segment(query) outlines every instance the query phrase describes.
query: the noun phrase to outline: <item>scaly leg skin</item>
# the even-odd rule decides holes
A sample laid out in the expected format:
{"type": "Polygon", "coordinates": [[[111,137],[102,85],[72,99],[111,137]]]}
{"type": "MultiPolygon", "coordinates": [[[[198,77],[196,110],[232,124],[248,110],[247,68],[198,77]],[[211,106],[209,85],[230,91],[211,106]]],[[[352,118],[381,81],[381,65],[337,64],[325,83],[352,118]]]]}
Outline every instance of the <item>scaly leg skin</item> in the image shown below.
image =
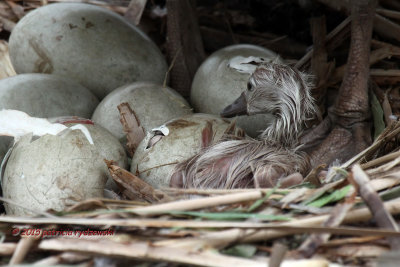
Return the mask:
{"type": "MultiPolygon", "coordinates": [[[[341,85],[337,99],[333,109],[329,110],[329,114],[324,120],[331,120],[331,130],[328,136],[313,151],[310,155],[313,167],[325,163],[331,163],[336,160],[343,162],[347,160],[371,144],[370,124],[368,120],[370,116],[369,110],[368,93],[369,63],[370,45],[372,33],[372,28],[375,9],[377,2],[376,0],[358,0],[352,2],[352,17],[351,42],[348,60],[348,67],[341,85]]],[[[317,131],[314,135],[319,136],[317,131]]]]}

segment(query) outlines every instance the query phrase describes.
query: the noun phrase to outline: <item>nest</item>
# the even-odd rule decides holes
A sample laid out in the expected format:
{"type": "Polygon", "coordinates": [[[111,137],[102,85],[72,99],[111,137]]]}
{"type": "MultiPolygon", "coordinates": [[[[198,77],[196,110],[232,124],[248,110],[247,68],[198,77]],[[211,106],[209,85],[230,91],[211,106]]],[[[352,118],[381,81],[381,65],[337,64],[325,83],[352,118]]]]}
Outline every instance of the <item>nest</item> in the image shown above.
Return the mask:
{"type": "MultiPolygon", "coordinates": [[[[0,250],[3,264],[27,263],[41,265],[73,264],[83,266],[185,266],[189,265],[210,266],[337,266],[380,264],[385,266],[398,264],[398,254],[389,253],[400,248],[400,232],[395,220],[400,212],[400,153],[398,146],[400,135],[400,123],[395,118],[399,113],[398,83],[400,74],[397,69],[400,47],[395,45],[399,42],[399,9],[393,1],[386,0],[383,7],[377,9],[377,33],[387,40],[395,40],[393,44],[373,38],[370,61],[373,66],[369,74],[374,82],[371,99],[375,136],[373,144],[346,162],[323,171],[326,166],[319,166],[312,170],[301,185],[286,189],[275,188],[219,190],[179,189],[168,188],[156,189],[111,161],[106,161],[110,173],[120,189],[120,199],[88,199],[60,212],[51,211],[39,212],[33,217],[0,216],[1,237],[0,250]],[[391,26],[391,31],[381,31],[382,27],[391,26]],[[393,6],[394,10],[384,9],[393,6]]],[[[304,43],[291,42],[288,38],[253,31],[250,35],[239,31],[232,33],[232,27],[255,26],[249,12],[238,20],[232,6],[227,7],[225,16],[231,30],[228,34],[220,29],[217,12],[205,5],[198,9],[200,28],[205,44],[206,51],[212,51],[234,40],[259,44],[291,57],[302,58],[295,64],[300,68],[313,67],[317,76],[317,89],[313,92],[323,114],[330,91],[333,95],[344,74],[345,62],[340,66],[340,55],[336,63],[328,57],[343,44],[349,35],[350,20],[346,18],[326,36],[319,24],[325,25],[324,19],[314,20],[312,29],[315,45],[308,53],[304,43]],[[322,39],[326,41],[322,50],[318,40],[322,39]],[[208,24],[203,23],[211,17],[208,24]]],[[[4,39],[25,12],[38,7],[44,1],[29,0],[22,2],[0,2],[0,20],[4,39]]],[[[148,19],[155,14],[143,8],[146,1],[133,1],[129,6],[124,2],[84,1],[111,9],[138,23],[143,12],[144,19],[148,19]],[[140,15],[134,12],[135,3],[142,3],[140,15]]],[[[138,124],[129,114],[129,107],[124,107],[121,114],[132,153],[138,144],[138,136],[144,137],[138,124]]],[[[6,41],[2,41],[0,48],[0,78],[16,75],[8,58],[6,41]]],[[[319,1],[333,8],[337,8],[336,1],[319,1]]],[[[344,2],[339,10],[349,10],[344,2]]],[[[161,11],[158,11],[160,22],[164,19],[161,11]]],[[[11,204],[8,199],[1,200],[11,204]]]]}

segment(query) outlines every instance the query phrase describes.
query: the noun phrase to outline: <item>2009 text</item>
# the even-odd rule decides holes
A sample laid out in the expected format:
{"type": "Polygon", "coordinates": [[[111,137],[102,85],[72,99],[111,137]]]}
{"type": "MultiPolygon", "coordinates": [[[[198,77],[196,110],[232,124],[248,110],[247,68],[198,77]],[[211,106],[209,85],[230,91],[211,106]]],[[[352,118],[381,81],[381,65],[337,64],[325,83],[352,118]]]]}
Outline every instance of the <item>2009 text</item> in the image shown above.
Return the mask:
{"type": "Polygon", "coordinates": [[[18,235],[28,237],[28,236],[45,238],[48,237],[75,237],[79,238],[85,236],[83,237],[94,236],[107,236],[114,235],[114,229],[98,230],[87,229],[85,230],[59,229],[51,229],[29,228],[14,228],[12,231],[12,235],[16,236],[18,235]]]}

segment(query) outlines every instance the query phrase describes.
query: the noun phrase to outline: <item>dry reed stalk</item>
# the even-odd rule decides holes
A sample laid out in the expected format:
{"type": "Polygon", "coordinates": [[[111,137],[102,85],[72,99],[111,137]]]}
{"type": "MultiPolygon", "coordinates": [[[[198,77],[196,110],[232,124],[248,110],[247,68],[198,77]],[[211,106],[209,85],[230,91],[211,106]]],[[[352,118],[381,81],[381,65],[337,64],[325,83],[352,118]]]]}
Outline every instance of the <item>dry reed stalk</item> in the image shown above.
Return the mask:
{"type": "Polygon", "coordinates": [[[12,255],[16,249],[17,248],[17,244],[15,243],[0,243],[0,256],[5,256],[12,255]]]}
{"type": "Polygon", "coordinates": [[[235,257],[223,255],[211,250],[201,250],[197,251],[197,247],[193,247],[189,249],[177,249],[164,246],[159,246],[152,244],[149,242],[127,242],[121,243],[106,239],[93,241],[81,239],[81,240],[61,238],[44,240],[39,244],[39,249],[47,250],[70,251],[100,254],[100,255],[117,256],[145,260],[152,260],[174,262],[206,266],[228,267],[235,266],[258,267],[268,267],[267,263],[235,257]]]}
{"type": "Polygon", "coordinates": [[[15,265],[23,262],[24,258],[25,258],[29,251],[40,237],[41,235],[40,233],[40,236],[36,236],[22,237],[19,241],[17,246],[15,249],[11,259],[9,263],[9,265],[15,265]]]}
{"type": "MultiPolygon", "coordinates": [[[[236,266],[257,267],[268,267],[269,263],[254,260],[222,255],[213,250],[207,249],[203,250],[198,247],[193,247],[189,249],[182,249],[170,248],[162,246],[155,246],[146,242],[125,243],[123,244],[109,240],[103,240],[99,241],[63,239],[56,239],[44,240],[39,244],[39,249],[47,250],[70,251],[74,251],[82,253],[92,253],[100,255],[113,256],[117,256],[142,260],[152,260],[173,262],[191,264],[203,266],[226,267],[236,266]]],[[[333,266],[337,267],[342,266],[337,264],[330,264],[326,259],[298,259],[296,260],[286,260],[281,263],[280,267],[326,267],[333,266]]]]}
{"type": "MultiPolygon", "coordinates": [[[[284,189],[262,188],[258,188],[236,189],[214,189],[210,188],[206,189],[182,188],[162,188],[162,191],[169,193],[189,194],[208,195],[229,194],[231,194],[243,192],[249,192],[260,191],[265,194],[270,194],[271,192],[272,191],[279,195],[286,194],[295,191],[300,190],[298,189],[284,189]]],[[[308,189],[311,190],[315,190],[313,189],[308,189]]]]}
{"type": "MultiPolygon", "coordinates": [[[[50,256],[46,258],[44,258],[33,263],[34,266],[51,266],[64,264],[68,263],[69,264],[76,264],[80,263],[82,264],[83,261],[90,261],[92,256],[88,255],[83,255],[78,253],[66,252],[65,252],[58,255],[50,256]]],[[[87,265],[78,265],[81,266],[87,266],[87,265]]],[[[92,266],[93,265],[89,265],[88,266],[92,266]]]]}
{"type": "Polygon", "coordinates": [[[376,179],[372,180],[369,182],[372,188],[376,191],[380,191],[384,189],[391,188],[396,185],[400,184],[400,180],[397,178],[379,178],[381,179],[376,179]]]}
{"type": "MultiPolygon", "coordinates": [[[[391,229],[399,232],[399,227],[394,219],[390,213],[386,210],[382,201],[377,193],[371,186],[369,183],[370,180],[367,174],[361,169],[360,165],[357,164],[352,167],[352,177],[358,186],[358,190],[359,194],[369,208],[377,224],[380,228],[387,229],[391,229]]],[[[388,240],[390,244],[392,250],[398,250],[400,247],[400,239],[395,237],[389,237],[388,240]]]]}
{"type": "Polygon", "coordinates": [[[377,7],[376,12],[381,15],[392,19],[396,19],[399,20],[400,18],[400,12],[398,11],[391,10],[382,8],[378,8],[377,7]]]}
{"type": "Polygon", "coordinates": [[[361,168],[365,170],[369,168],[375,167],[381,164],[386,163],[399,157],[400,157],[400,151],[397,151],[383,156],[363,164],[361,164],[361,168]]]}
{"type": "Polygon", "coordinates": [[[192,199],[180,201],[176,201],[162,204],[154,205],[146,207],[142,207],[131,209],[130,211],[138,215],[144,216],[147,215],[157,215],[170,212],[171,211],[182,211],[213,207],[221,205],[225,205],[248,201],[252,201],[257,200],[263,197],[263,193],[259,190],[256,191],[239,193],[227,195],[217,196],[199,199],[192,199]]]}
{"type": "MultiPolygon", "coordinates": [[[[340,45],[342,41],[347,38],[343,38],[343,36],[345,32],[349,32],[350,30],[351,17],[349,16],[344,20],[333,30],[328,34],[327,34],[325,42],[330,48],[327,50],[330,51],[337,47],[336,46],[340,45]]],[[[307,64],[311,59],[313,53],[313,49],[310,49],[296,64],[295,66],[300,69],[307,65],[307,64]]]]}
{"type": "Polygon", "coordinates": [[[16,73],[12,65],[9,54],[8,44],[6,41],[2,40],[0,40],[0,79],[3,79],[12,76],[16,75],[16,73]]]}
{"type": "MultiPolygon", "coordinates": [[[[289,235],[290,232],[283,230],[255,230],[233,229],[215,232],[204,232],[201,236],[191,239],[181,240],[181,246],[188,246],[197,245],[200,241],[213,246],[217,247],[220,245],[243,242],[248,242],[265,241],[289,235]]],[[[300,219],[285,223],[279,224],[282,226],[297,226],[308,227],[319,226],[327,219],[329,215],[322,215],[313,217],[300,219]]],[[[344,218],[343,223],[350,223],[363,222],[372,218],[371,214],[368,208],[365,207],[350,211],[344,218]]],[[[387,211],[393,215],[400,214],[400,199],[386,202],[384,206],[387,211]]]]}
{"type": "MultiPolygon", "coordinates": [[[[370,66],[371,66],[383,59],[388,58],[392,56],[400,56],[400,51],[398,47],[390,46],[385,46],[372,51],[371,50],[370,59],[370,66]]],[[[341,81],[343,78],[345,71],[347,68],[347,64],[344,64],[343,66],[337,67],[333,73],[332,77],[329,80],[329,84],[333,85],[341,81]]],[[[371,72],[371,75],[379,76],[383,76],[385,77],[394,72],[388,72],[388,70],[380,70],[380,72],[377,70],[371,72]]]]}
{"type": "Polygon", "coordinates": [[[287,251],[288,251],[288,247],[280,243],[275,243],[272,248],[271,254],[269,262],[269,267],[280,267],[287,251]]]}
{"type": "Polygon", "coordinates": [[[322,247],[334,247],[349,244],[362,244],[379,240],[383,239],[382,238],[382,236],[362,236],[364,237],[359,237],[343,238],[331,240],[324,244],[322,244],[322,247]]]}
{"type": "Polygon", "coordinates": [[[129,21],[134,23],[135,26],[139,25],[141,18],[147,2],[147,0],[131,0],[127,9],[124,15],[125,18],[129,21]]]}
{"type": "Polygon", "coordinates": [[[130,227],[147,228],[200,228],[205,229],[209,228],[216,229],[234,228],[241,229],[263,229],[284,231],[288,234],[299,233],[328,233],[346,235],[369,235],[391,236],[396,235],[400,236],[400,233],[395,232],[390,230],[365,228],[343,227],[329,227],[318,226],[317,223],[310,225],[305,224],[300,226],[296,225],[297,222],[303,223],[303,219],[294,220],[291,224],[283,223],[270,223],[248,222],[214,221],[182,220],[176,220],[154,219],[147,220],[141,219],[84,219],[66,218],[62,217],[58,219],[42,218],[29,218],[2,216],[0,220],[18,224],[53,225],[81,225],[102,226],[106,225],[110,227],[113,226],[130,227]]]}

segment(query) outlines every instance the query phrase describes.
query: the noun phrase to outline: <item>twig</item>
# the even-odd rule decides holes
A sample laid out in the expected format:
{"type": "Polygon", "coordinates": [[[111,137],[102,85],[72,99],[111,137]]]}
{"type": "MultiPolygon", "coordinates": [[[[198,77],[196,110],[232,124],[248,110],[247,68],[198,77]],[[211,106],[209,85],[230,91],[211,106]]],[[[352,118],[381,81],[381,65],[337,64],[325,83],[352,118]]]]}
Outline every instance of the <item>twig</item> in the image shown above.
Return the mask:
{"type": "Polygon", "coordinates": [[[400,151],[397,151],[383,156],[363,164],[361,164],[361,168],[365,170],[366,169],[377,166],[390,161],[396,158],[400,157],[400,151]]]}
{"type": "MultiPolygon", "coordinates": [[[[299,190],[300,189],[275,189],[277,190],[271,189],[254,188],[240,189],[211,189],[213,188],[205,189],[181,188],[162,188],[163,191],[173,193],[188,194],[209,195],[231,194],[233,194],[241,192],[249,192],[260,191],[266,194],[270,193],[272,191],[276,193],[277,194],[284,195],[291,192],[299,190]]],[[[308,189],[312,191],[315,189],[308,189]]]]}
{"type": "MultiPolygon", "coordinates": [[[[373,27],[374,25],[374,30],[382,36],[386,38],[393,39],[400,41],[400,26],[397,24],[393,22],[378,14],[375,14],[373,27]]],[[[326,0],[317,0],[320,2],[334,9],[342,12],[348,14],[350,13],[351,5],[352,1],[338,0],[334,1],[326,0]]]]}
{"type": "Polygon", "coordinates": [[[277,267],[281,266],[281,264],[288,249],[288,247],[284,245],[279,243],[275,243],[272,248],[271,256],[270,259],[269,263],[269,267],[277,267]]]}
{"type": "MultiPolygon", "coordinates": [[[[210,245],[215,242],[218,243],[222,242],[250,242],[270,240],[272,239],[289,235],[289,233],[285,231],[273,230],[254,230],[233,229],[212,233],[206,233],[200,237],[210,245]]],[[[352,223],[365,221],[370,219],[372,216],[368,208],[360,208],[347,213],[342,223],[352,223]]],[[[292,222],[283,223],[279,224],[288,226],[292,225],[308,227],[317,226],[321,224],[327,219],[329,215],[322,215],[309,218],[299,219],[292,222]]],[[[389,201],[384,203],[385,209],[392,214],[400,214],[400,199],[395,199],[397,200],[389,201]]],[[[190,242],[189,238],[186,242],[190,242]]]]}
{"type": "Polygon", "coordinates": [[[83,255],[79,253],[78,253],[65,252],[58,255],[48,257],[40,260],[32,264],[35,266],[58,266],[63,263],[65,264],[66,262],[69,264],[78,263],[82,263],[82,261],[87,261],[91,260],[91,256],[89,255],[83,255]]]}
{"type": "Polygon", "coordinates": [[[124,17],[128,20],[132,22],[136,25],[138,25],[139,24],[144,10],[147,2],[147,0],[131,0],[127,9],[125,12],[124,17]]]}
{"type": "Polygon", "coordinates": [[[385,16],[389,18],[400,20],[400,12],[398,11],[390,10],[382,8],[377,8],[376,11],[379,14],[385,16]]]}
{"type": "Polygon", "coordinates": [[[1,256],[5,256],[12,255],[15,251],[18,245],[16,244],[18,243],[0,243],[0,254],[1,256]]]}
{"type": "Polygon", "coordinates": [[[168,80],[169,76],[169,74],[174,66],[177,58],[182,49],[181,46],[176,52],[173,58],[165,75],[165,77],[163,83],[163,87],[166,87],[167,85],[168,80]]]}
{"type": "Polygon", "coordinates": [[[0,40],[0,79],[1,79],[16,75],[16,73],[12,65],[9,54],[8,44],[6,41],[2,40],[0,40]]]}
{"type": "Polygon", "coordinates": [[[20,239],[16,248],[9,263],[9,265],[14,265],[18,264],[22,262],[29,251],[39,238],[40,238],[41,234],[39,236],[35,236],[23,237],[20,239]]]}
{"type": "MultiPolygon", "coordinates": [[[[330,227],[335,227],[339,226],[342,222],[347,213],[351,210],[355,203],[355,192],[353,188],[353,193],[351,196],[347,197],[345,203],[340,203],[335,206],[331,213],[329,217],[323,224],[323,226],[330,227]]],[[[304,241],[300,247],[299,252],[307,258],[312,256],[320,246],[328,241],[331,235],[328,233],[324,233],[322,234],[313,234],[304,241]]]]}
{"type": "MultiPolygon", "coordinates": [[[[391,229],[399,232],[399,227],[393,218],[390,214],[385,208],[382,201],[377,194],[369,184],[369,178],[366,173],[362,170],[360,166],[356,164],[352,169],[354,181],[357,183],[359,189],[359,193],[369,208],[372,214],[378,225],[382,228],[391,229]]],[[[400,247],[400,239],[395,237],[390,237],[389,241],[392,250],[398,250],[400,247]]]]}
{"type": "MultiPolygon", "coordinates": [[[[394,55],[399,56],[400,56],[400,48],[394,46],[388,47],[390,46],[385,46],[371,52],[370,56],[370,60],[369,62],[370,66],[378,62],[383,59],[388,58],[389,58],[394,55]]],[[[344,75],[345,71],[347,67],[347,64],[337,67],[331,78],[329,81],[329,84],[335,84],[341,81],[344,75]]],[[[370,72],[371,76],[385,76],[383,77],[390,76],[399,75],[400,77],[400,72],[395,72],[398,70],[371,70],[370,72]]],[[[379,83],[382,84],[381,79],[378,79],[379,83]]]]}
{"type": "Polygon", "coordinates": [[[45,211],[41,211],[30,208],[27,207],[14,201],[13,200],[1,197],[0,196],[0,201],[1,201],[8,204],[9,205],[13,205],[26,210],[37,215],[40,215],[51,218],[55,218],[56,216],[52,214],[45,211]]]}
{"type": "Polygon", "coordinates": [[[344,238],[333,240],[331,240],[326,243],[321,246],[323,247],[334,247],[342,245],[351,244],[362,244],[368,242],[370,242],[382,239],[382,236],[365,236],[361,237],[356,237],[344,238]]]}
{"type": "Polygon", "coordinates": [[[370,74],[372,78],[377,84],[382,85],[397,85],[400,81],[400,70],[394,69],[384,70],[386,69],[370,69],[370,74]]]}
{"type": "Polygon", "coordinates": [[[268,267],[267,263],[258,262],[253,260],[222,255],[214,251],[206,250],[201,250],[198,248],[179,248],[155,245],[150,242],[127,242],[121,243],[110,240],[97,240],[93,241],[80,239],[81,240],[74,240],[63,238],[44,240],[40,243],[39,248],[46,250],[71,251],[93,253],[100,255],[115,256],[125,257],[138,259],[163,261],[184,263],[204,266],[225,267],[237,266],[256,267],[268,267]]]}
{"type": "MultiPolygon", "coordinates": [[[[286,223],[270,223],[248,222],[214,221],[182,220],[148,219],[106,219],[76,218],[60,217],[59,219],[39,218],[22,217],[0,216],[0,222],[6,223],[33,224],[52,225],[56,224],[60,225],[107,226],[133,227],[142,228],[187,228],[210,229],[219,229],[238,228],[236,230],[253,229],[248,231],[255,232],[253,230],[273,232],[281,232],[285,234],[276,236],[272,238],[288,235],[295,233],[328,233],[341,235],[372,236],[370,235],[389,236],[400,236],[400,233],[384,229],[345,227],[330,227],[320,226],[321,223],[328,218],[328,215],[321,215],[311,218],[301,219],[286,223]]],[[[201,232],[207,236],[208,234],[225,235],[233,230],[224,230],[219,232],[201,232]]],[[[367,218],[362,217],[352,219],[351,222],[363,221],[367,218]]],[[[361,214],[359,209],[356,214],[361,214]]],[[[400,205],[397,201],[395,205],[400,205]]],[[[368,212],[367,208],[364,209],[368,212]]],[[[398,207],[394,207],[393,210],[398,207]]]]}
{"type": "Polygon", "coordinates": [[[261,191],[255,191],[253,192],[247,192],[227,195],[211,197],[199,199],[193,199],[182,201],[171,202],[163,204],[154,205],[147,207],[134,208],[131,211],[136,214],[141,215],[154,215],[161,214],[172,211],[179,211],[192,210],[229,204],[238,203],[246,201],[251,201],[260,199],[263,195],[261,191]]]}
{"type": "MultiPolygon", "coordinates": [[[[351,17],[348,17],[343,21],[333,30],[329,33],[326,37],[325,43],[327,44],[327,51],[329,52],[333,50],[337,47],[349,36],[350,32],[350,27],[351,17]]],[[[305,68],[305,67],[309,62],[311,58],[313,53],[313,49],[310,49],[296,64],[295,66],[300,69],[305,68]]]]}
{"type": "Polygon", "coordinates": [[[7,31],[12,32],[12,31],[16,25],[17,24],[12,21],[4,17],[0,16],[0,23],[2,23],[2,27],[7,31]]]}
{"type": "MultiPolygon", "coordinates": [[[[280,36],[269,34],[234,34],[235,39],[237,39],[239,43],[245,43],[257,45],[270,49],[279,54],[284,56],[286,55],[293,58],[297,58],[305,54],[307,48],[305,44],[296,41],[286,36],[280,36]]],[[[206,50],[210,51],[214,51],[230,45],[232,45],[232,39],[229,33],[225,31],[220,30],[203,26],[200,26],[200,30],[203,37],[204,45],[206,50]]]]}
{"type": "Polygon", "coordinates": [[[395,41],[400,41],[400,26],[396,23],[378,14],[375,14],[374,25],[374,30],[382,36],[386,38],[393,39],[397,40],[395,41]]]}

